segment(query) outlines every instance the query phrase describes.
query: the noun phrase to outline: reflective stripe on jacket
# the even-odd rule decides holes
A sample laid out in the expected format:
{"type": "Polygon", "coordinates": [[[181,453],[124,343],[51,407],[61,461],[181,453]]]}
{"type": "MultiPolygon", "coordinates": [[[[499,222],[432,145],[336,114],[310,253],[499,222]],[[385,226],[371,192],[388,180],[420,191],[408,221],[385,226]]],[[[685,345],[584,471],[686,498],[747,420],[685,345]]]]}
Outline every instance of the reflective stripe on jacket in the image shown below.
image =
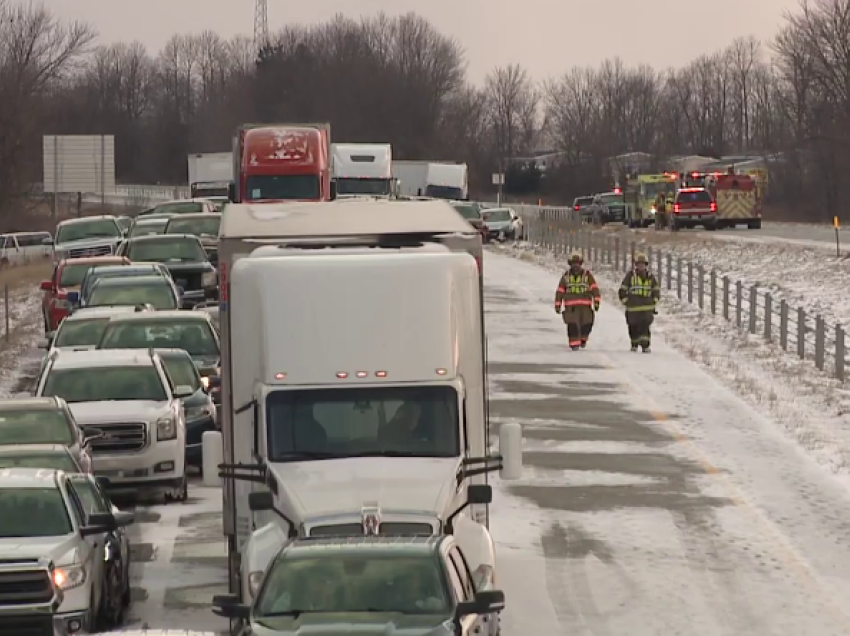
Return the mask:
{"type": "Polygon", "coordinates": [[[654,311],[660,296],[660,286],[656,278],[648,271],[642,275],[636,271],[632,271],[625,276],[618,293],[619,298],[625,302],[627,312],[654,311]]]}
{"type": "Polygon", "coordinates": [[[583,269],[576,273],[568,270],[560,279],[555,298],[555,306],[559,311],[561,307],[586,306],[592,306],[600,301],[601,297],[598,285],[593,275],[590,271],[583,269]]]}

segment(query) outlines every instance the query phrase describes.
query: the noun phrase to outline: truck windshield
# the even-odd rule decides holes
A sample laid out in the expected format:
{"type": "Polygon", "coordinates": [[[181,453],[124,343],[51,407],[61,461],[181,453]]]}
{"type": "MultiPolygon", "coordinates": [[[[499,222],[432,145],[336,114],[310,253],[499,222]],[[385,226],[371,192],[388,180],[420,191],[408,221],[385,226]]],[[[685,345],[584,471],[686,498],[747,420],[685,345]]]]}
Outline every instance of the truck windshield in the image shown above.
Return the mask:
{"type": "Polygon", "coordinates": [[[339,554],[335,550],[320,556],[313,554],[295,557],[284,555],[278,558],[267,575],[268,579],[256,603],[256,617],[260,620],[294,612],[343,613],[401,612],[406,615],[447,615],[451,613],[448,593],[438,560],[431,555],[413,556],[401,554],[396,550],[382,554],[371,548],[359,554],[354,551],[339,554]]]}
{"type": "Polygon", "coordinates": [[[269,455],[273,462],[302,461],[308,459],[330,459],[371,455],[430,457],[455,457],[459,455],[458,393],[450,386],[378,387],[342,389],[284,390],[271,393],[266,399],[269,455]]]}
{"type": "Polygon", "coordinates": [[[83,221],[78,221],[60,226],[57,231],[56,238],[56,243],[60,243],[97,238],[121,238],[121,231],[117,223],[111,219],[99,219],[101,220],[83,221]]]}
{"type": "Polygon", "coordinates": [[[675,184],[671,182],[655,182],[651,183],[644,183],[643,188],[644,196],[654,198],[660,193],[673,193],[675,190],[675,184]]]}
{"type": "Polygon", "coordinates": [[[424,196],[429,197],[451,200],[461,200],[464,198],[462,189],[460,188],[447,186],[427,185],[424,196]]]}
{"type": "MultiPolygon", "coordinates": [[[[0,488],[0,538],[47,537],[69,535],[73,530],[63,498],[58,488],[0,488]]],[[[0,478],[4,471],[0,469],[0,478]]]]}
{"type": "Polygon", "coordinates": [[[337,178],[337,194],[351,194],[368,195],[385,196],[390,194],[390,180],[386,179],[370,178],[337,178]]]}
{"type": "Polygon", "coordinates": [[[247,200],[318,200],[320,196],[319,176],[315,175],[254,175],[248,177],[246,182],[247,200]]]}

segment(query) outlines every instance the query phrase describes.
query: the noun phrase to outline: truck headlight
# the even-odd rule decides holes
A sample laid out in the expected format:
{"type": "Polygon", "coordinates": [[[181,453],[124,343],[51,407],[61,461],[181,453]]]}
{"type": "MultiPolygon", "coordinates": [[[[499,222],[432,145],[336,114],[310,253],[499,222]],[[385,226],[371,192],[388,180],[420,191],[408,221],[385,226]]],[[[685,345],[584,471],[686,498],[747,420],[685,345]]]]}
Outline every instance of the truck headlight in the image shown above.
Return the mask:
{"type": "Polygon", "coordinates": [[[79,564],[74,564],[64,567],[56,568],[53,573],[53,580],[55,585],[62,590],[65,591],[76,588],[82,585],[86,582],[86,571],[83,565],[79,564]]]}
{"type": "Polygon", "coordinates": [[[165,441],[175,439],[177,436],[177,428],[175,419],[172,415],[160,418],[157,422],[157,441],[165,441]]]}
{"type": "Polygon", "coordinates": [[[217,283],[217,276],[216,272],[207,272],[202,274],[202,287],[214,287],[217,283]]]}
{"type": "Polygon", "coordinates": [[[262,583],[263,579],[264,571],[254,571],[249,574],[248,584],[250,596],[254,599],[262,583]]]}

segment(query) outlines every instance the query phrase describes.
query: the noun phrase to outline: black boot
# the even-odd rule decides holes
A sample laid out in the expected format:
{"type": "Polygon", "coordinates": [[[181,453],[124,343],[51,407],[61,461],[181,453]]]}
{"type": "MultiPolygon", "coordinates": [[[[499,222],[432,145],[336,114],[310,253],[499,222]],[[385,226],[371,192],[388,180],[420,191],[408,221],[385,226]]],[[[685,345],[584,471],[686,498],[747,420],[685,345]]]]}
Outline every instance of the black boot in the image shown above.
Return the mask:
{"type": "Polygon", "coordinates": [[[585,340],[583,340],[580,346],[583,350],[584,347],[585,349],[587,345],[587,341],[585,340]]]}
{"type": "Polygon", "coordinates": [[[650,353],[651,351],[651,349],[650,345],[646,344],[648,345],[643,345],[643,353],[650,353]]]}
{"type": "Polygon", "coordinates": [[[638,349],[638,345],[632,344],[630,349],[632,352],[636,352],[638,349]]]}
{"type": "Polygon", "coordinates": [[[571,346],[571,350],[574,351],[578,351],[580,348],[580,346],[571,346]]]}

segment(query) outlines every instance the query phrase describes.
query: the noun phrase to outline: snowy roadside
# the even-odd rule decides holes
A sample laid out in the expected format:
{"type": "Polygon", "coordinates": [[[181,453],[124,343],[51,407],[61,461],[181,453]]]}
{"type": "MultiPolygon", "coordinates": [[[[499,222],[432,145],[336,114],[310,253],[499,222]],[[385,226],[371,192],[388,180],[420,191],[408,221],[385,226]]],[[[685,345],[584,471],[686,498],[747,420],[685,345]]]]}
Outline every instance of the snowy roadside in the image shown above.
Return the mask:
{"type": "MultiPolygon", "coordinates": [[[[802,361],[784,352],[777,346],[764,342],[761,337],[742,333],[721,317],[701,312],[697,307],[678,300],[674,295],[664,294],[656,323],[655,332],[772,421],[805,451],[850,487],[850,390],[816,369],[811,361],[802,361]]],[[[502,246],[494,245],[487,249],[537,263],[553,272],[552,297],[558,277],[565,268],[565,259],[525,242],[502,246]]],[[[622,276],[613,267],[588,261],[587,265],[597,276],[603,288],[603,300],[619,305],[616,295],[622,276]]]]}
{"type": "MultiPolygon", "coordinates": [[[[0,397],[9,397],[20,390],[21,383],[27,379],[25,376],[31,372],[30,365],[23,364],[28,355],[37,349],[37,341],[43,337],[43,326],[41,316],[41,294],[27,286],[10,290],[9,313],[10,337],[7,343],[4,333],[0,338],[0,397]]],[[[5,325],[5,310],[0,306],[0,325],[5,325]]]]}

